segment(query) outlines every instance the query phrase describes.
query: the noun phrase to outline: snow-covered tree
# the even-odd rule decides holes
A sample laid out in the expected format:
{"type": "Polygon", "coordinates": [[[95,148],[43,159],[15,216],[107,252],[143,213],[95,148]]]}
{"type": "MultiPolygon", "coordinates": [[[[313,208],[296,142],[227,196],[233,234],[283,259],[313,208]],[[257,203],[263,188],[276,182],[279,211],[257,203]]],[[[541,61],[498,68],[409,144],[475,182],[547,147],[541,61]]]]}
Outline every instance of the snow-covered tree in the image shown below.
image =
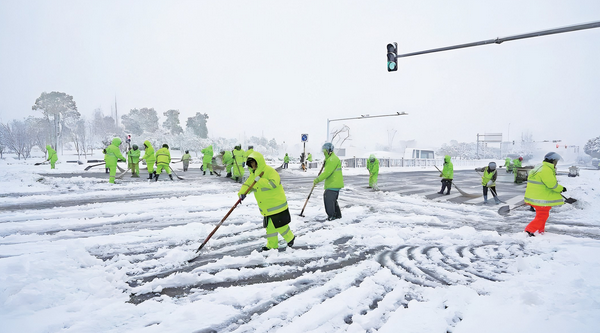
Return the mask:
{"type": "Polygon", "coordinates": [[[67,133],[69,128],[67,124],[73,124],[80,116],[75,102],[72,96],[61,92],[53,92],[49,93],[43,92],[32,107],[32,110],[39,110],[43,113],[44,117],[52,127],[53,146],[57,147],[57,149],[62,148],[62,142],[61,138],[67,133]]]}
{"type": "Polygon", "coordinates": [[[38,147],[42,152],[46,153],[46,144],[52,144],[53,140],[52,133],[52,125],[50,124],[43,118],[29,117],[26,121],[29,129],[33,145],[38,147]]]}
{"type": "Polygon", "coordinates": [[[208,138],[207,119],[210,117],[206,113],[204,114],[197,112],[195,116],[187,118],[186,126],[187,130],[192,132],[195,135],[201,138],[208,138]]]}
{"type": "Polygon", "coordinates": [[[131,109],[129,113],[121,117],[122,123],[125,127],[125,132],[139,136],[146,132],[151,133],[155,132],[159,129],[158,122],[158,115],[154,108],[144,108],[140,109],[131,109]]]}
{"type": "Polygon", "coordinates": [[[167,118],[163,123],[163,128],[170,132],[173,135],[177,135],[183,133],[183,130],[181,126],[180,127],[180,122],[179,118],[180,112],[177,110],[169,110],[163,113],[163,115],[167,118]]]}
{"type": "Polygon", "coordinates": [[[26,121],[21,121],[13,120],[12,123],[0,124],[0,132],[6,146],[17,154],[18,159],[22,158],[27,159],[30,155],[30,153],[33,146],[33,141],[30,135],[26,121]]]}
{"type": "Polygon", "coordinates": [[[80,118],[74,126],[74,128],[71,132],[71,140],[73,143],[78,156],[78,157],[82,155],[86,156],[86,146],[88,145],[87,141],[88,137],[86,129],[86,121],[80,118]]]}
{"type": "Polygon", "coordinates": [[[591,139],[588,140],[584,147],[584,152],[594,158],[600,158],[600,136],[595,138],[591,139]]]}
{"type": "Polygon", "coordinates": [[[104,142],[107,138],[111,139],[115,137],[123,137],[124,134],[122,129],[116,126],[116,122],[112,117],[104,115],[101,109],[96,109],[92,120],[90,123],[88,145],[95,148],[102,149],[106,147],[106,145],[104,142]]]}
{"type": "Polygon", "coordinates": [[[460,143],[454,140],[453,140],[448,144],[443,144],[441,148],[436,152],[436,155],[441,156],[449,155],[454,158],[469,159],[473,159],[477,158],[477,147],[476,143],[460,143]]]}

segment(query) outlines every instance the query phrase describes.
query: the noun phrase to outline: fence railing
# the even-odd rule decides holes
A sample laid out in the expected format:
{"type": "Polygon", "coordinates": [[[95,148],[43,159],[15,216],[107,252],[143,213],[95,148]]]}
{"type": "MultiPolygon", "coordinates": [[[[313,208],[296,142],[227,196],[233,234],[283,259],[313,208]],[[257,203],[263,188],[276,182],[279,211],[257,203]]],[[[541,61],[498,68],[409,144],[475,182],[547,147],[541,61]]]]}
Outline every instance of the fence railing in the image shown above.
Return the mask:
{"type": "MultiPolygon", "coordinates": [[[[379,167],[417,167],[438,166],[442,166],[445,160],[441,159],[403,159],[379,158],[379,167]]],[[[345,159],[340,159],[342,163],[342,168],[366,168],[368,158],[347,158],[345,159]]],[[[462,160],[458,159],[456,160],[452,160],[453,165],[458,166],[479,166],[485,163],[480,160],[462,160]]],[[[320,168],[323,162],[309,162],[308,167],[311,168],[320,168]]]]}

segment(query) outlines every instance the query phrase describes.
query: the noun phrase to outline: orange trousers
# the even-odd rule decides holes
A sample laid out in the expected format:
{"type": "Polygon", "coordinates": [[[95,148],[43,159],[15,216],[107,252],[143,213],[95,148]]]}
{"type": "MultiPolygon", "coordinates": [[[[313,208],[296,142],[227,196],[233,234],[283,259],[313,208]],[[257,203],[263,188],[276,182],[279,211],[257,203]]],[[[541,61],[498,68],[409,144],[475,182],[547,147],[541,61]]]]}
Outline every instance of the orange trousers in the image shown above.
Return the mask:
{"type": "Polygon", "coordinates": [[[547,220],[549,216],[549,212],[552,206],[537,206],[531,205],[535,208],[536,214],[535,218],[528,224],[525,230],[534,234],[537,230],[540,234],[545,232],[545,225],[547,220]]]}

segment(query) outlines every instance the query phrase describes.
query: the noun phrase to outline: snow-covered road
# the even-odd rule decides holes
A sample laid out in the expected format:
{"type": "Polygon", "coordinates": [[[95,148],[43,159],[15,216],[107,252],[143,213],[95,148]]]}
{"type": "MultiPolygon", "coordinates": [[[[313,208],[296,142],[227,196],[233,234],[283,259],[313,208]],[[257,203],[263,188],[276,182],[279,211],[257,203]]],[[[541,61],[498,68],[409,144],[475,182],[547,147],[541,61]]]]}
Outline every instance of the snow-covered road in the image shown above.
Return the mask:
{"type": "MultiPolygon", "coordinates": [[[[187,180],[151,182],[126,180],[111,187],[105,179],[81,175],[80,167],[72,166],[66,178],[64,168],[42,176],[31,165],[19,168],[5,165],[5,179],[14,179],[3,188],[0,206],[0,321],[5,332],[440,332],[595,332],[600,322],[600,268],[599,173],[583,170],[580,177],[559,179],[580,202],[553,209],[545,235],[529,239],[522,231],[533,215],[527,209],[515,210],[505,218],[497,214],[497,207],[460,203],[459,196],[430,200],[427,195],[439,190],[436,179],[435,186],[416,193],[410,177],[382,174],[379,185],[385,190],[376,192],[365,189],[363,170],[345,170],[347,187],[339,194],[343,219],[325,222],[321,188],[314,190],[303,217],[299,216],[317,170],[306,172],[283,170],[282,177],[293,218],[291,226],[297,237],[294,248],[287,248],[282,240],[280,251],[257,252],[265,241],[261,217],[252,196],[235,210],[194,260],[188,263],[200,244],[235,202],[239,184],[217,177],[184,176],[187,180]]],[[[475,193],[477,178],[463,187],[475,193]]]]}

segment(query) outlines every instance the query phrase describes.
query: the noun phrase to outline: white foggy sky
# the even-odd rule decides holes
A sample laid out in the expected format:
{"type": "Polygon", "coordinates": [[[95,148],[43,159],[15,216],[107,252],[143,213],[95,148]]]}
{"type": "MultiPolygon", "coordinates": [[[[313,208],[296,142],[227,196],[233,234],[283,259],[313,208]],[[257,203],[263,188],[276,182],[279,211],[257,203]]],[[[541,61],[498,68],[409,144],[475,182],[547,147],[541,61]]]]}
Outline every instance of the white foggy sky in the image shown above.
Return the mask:
{"type": "Polygon", "coordinates": [[[561,139],[565,143],[583,146],[588,139],[599,136],[600,28],[399,59],[399,70],[393,74],[386,71],[386,44],[398,41],[400,54],[502,37],[600,20],[600,1],[377,1],[37,1],[1,0],[0,4],[0,120],[4,122],[40,114],[30,109],[42,92],[61,91],[73,96],[82,115],[89,117],[99,106],[108,116],[116,95],[120,116],[133,108],[154,107],[160,115],[171,108],[180,110],[182,124],[197,112],[209,113],[209,136],[235,138],[262,136],[292,145],[300,142],[300,133],[309,133],[309,149],[318,147],[325,141],[327,119],[406,112],[408,116],[331,123],[331,129],[345,124],[351,127],[352,145],[371,147],[388,144],[388,130],[397,130],[395,141],[416,139],[420,146],[436,147],[451,140],[474,143],[477,134],[500,132],[517,140],[523,131],[532,134],[535,141],[561,139]]]}

